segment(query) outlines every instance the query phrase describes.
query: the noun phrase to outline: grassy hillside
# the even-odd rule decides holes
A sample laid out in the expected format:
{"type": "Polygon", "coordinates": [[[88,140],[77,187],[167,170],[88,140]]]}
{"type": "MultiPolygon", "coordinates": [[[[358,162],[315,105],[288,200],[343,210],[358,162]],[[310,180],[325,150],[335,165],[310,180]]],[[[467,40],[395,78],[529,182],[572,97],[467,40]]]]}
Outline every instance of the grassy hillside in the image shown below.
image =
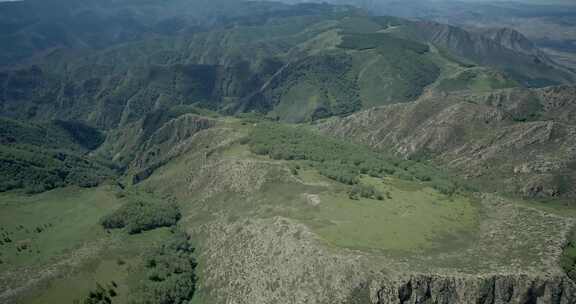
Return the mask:
{"type": "MultiPolygon", "coordinates": [[[[31,196],[14,193],[2,194],[2,213],[6,218],[2,228],[12,240],[1,247],[3,267],[17,267],[23,262],[35,270],[17,276],[6,269],[0,273],[3,280],[27,288],[21,303],[40,303],[44,300],[58,301],[109,298],[116,304],[146,298],[167,296],[166,290],[177,290],[183,300],[194,294],[194,303],[224,303],[230,294],[261,299],[281,298],[296,281],[305,295],[320,304],[325,299],[346,299],[352,295],[356,285],[372,277],[375,283],[391,274],[401,276],[408,272],[428,272],[448,274],[460,271],[475,275],[491,271],[512,271],[518,266],[533,274],[560,269],[556,262],[564,233],[571,228],[571,220],[488,195],[473,194],[467,187],[457,187],[446,172],[422,160],[404,160],[374,152],[367,147],[321,135],[304,126],[284,125],[252,117],[236,119],[227,117],[190,137],[187,149],[153,171],[149,177],[123,190],[118,187],[102,187],[90,189],[66,188],[31,196]],[[276,289],[256,288],[270,280],[281,281],[276,289]],[[23,283],[40,277],[51,284],[29,285],[23,283]],[[59,277],[43,276],[50,267],[56,267],[59,277]],[[42,213],[47,223],[28,224],[42,213]],[[185,231],[192,239],[178,237],[177,229],[185,231]],[[374,269],[382,270],[382,277],[373,278],[374,269]],[[179,217],[172,217],[172,207],[178,208],[179,217]],[[437,187],[444,184],[453,185],[448,190],[437,187]],[[163,228],[178,219],[176,227],[163,228]],[[308,274],[303,266],[317,269],[308,274]],[[91,213],[89,218],[79,216],[85,212],[91,213]],[[511,258],[516,266],[508,266],[511,258]]],[[[0,296],[15,299],[3,290],[0,296]]]]}
{"type": "Polygon", "coordinates": [[[10,292],[7,288],[14,287],[23,288],[26,292],[20,295],[18,303],[42,303],[46,301],[57,302],[104,303],[106,298],[121,303],[145,302],[151,299],[160,302],[177,297],[183,300],[190,300],[195,290],[195,280],[194,270],[196,263],[192,255],[193,249],[189,237],[174,228],[160,228],[148,220],[146,211],[138,210],[122,218],[133,223],[148,225],[144,232],[133,234],[133,226],[121,231],[108,230],[106,222],[117,213],[125,214],[125,210],[134,204],[153,204],[170,206],[176,204],[168,199],[160,199],[152,194],[135,190],[126,191],[107,186],[93,189],[72,188],[60,189],[33,196],[25,196],[18,194],[2,194],[1,215],[0,278],[4,286],[0,291],[0,298],[4,301],[10,292]]]}

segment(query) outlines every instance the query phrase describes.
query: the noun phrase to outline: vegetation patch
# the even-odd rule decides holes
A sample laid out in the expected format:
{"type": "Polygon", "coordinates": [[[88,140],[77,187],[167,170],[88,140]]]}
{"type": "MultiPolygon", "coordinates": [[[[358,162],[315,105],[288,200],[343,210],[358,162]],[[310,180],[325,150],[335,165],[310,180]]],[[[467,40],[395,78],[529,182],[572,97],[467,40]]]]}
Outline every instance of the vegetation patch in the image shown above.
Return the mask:
{"type": "Polygon", "coordinates": [[[130,234],[135,234],[161,227],[168,227],[176,224],[181,216],[178,206],[173,202],[167,202],[150,199],[139,199],[130,201],[111,214],[104,217],[101,221],[102,226],[107,229],[113,229],[126,228],[130,234]]]}
{"type": "Polygon", "coordinates": [[[57,120],[53,123],[57,126],[67,131],[74,140],[77,143],[86,149],[91,150],[98,148],[105,140],[105,136],[101,132],[96,129],[89,126],[83,123],[75,121],[69,121],[57,120]]]}
{"type": "Polygon", "coordinates": [[[567,275],[571,279],[576,282],[576,242],[573,236],[570,242],[565,246],[562,254],[560,260],[560,265],[567,275]]]}
{"type": "MultiPolygon", "coordinates": [[[[142,257],[133,267],[124,283],[128,285],[125,297],[120,302],[139,304],[157,303],[168,304],[187,304],[193,297],[196,290],[196,276],[195,271],[197,264],[193,256],[194,250],[190,239],[185,233],[178,231],[170,234],[163,241],[151,248],[146,248],[147,252],[142,257]]],[[[96,287],[88,292],[82,299],[77,299],[74,303],[83,304],[108,304],[116,302],[116,298],[119,294],[119,284],[115,280],[105,284],[96,283],[96,287]]]]}
{"type": "Polygon", "coordinates": [[[516,82],[497,72],[483,69],[469,69],[461,72],[451,78],[446,78],[439,82],[437,89],[444,91],[448,91],[471,90],[475,92],[481,92],[499,89],[517,87],[518,85],[516,82]]]}
{"type": "Polygon", "coordinates": [[[425,44],[409,40],[396,37],[386,33],[358,33],[356,34],[345,34],[342,39],[342,43],[338,46],[347,49],[361,50],[374,49],[379,49],[384,52],[392,50],[399,51],[410,51],[419,54],[423,54],[429,52],[429,47],[425,44]]]}
{"type": "Polygon", "coordinates": [[[30,194],[38,193],[64,186],[73,185],[84,187],[95,187],[105,180],[116,176],[116,171],[111,164],[99,161],[64,150],[53,150],[38,146],[26,145],[13,146],[9,145],[0,145],[0,170],[3,174],[0,178],[0,192],[16,189],[23,189],[30,194]]]}
{"type": "MultiPolygon", "coordinates": [[[[358,89],[355,76],[352,72],[352,62],[350,56],[341,52],[329,52],[307,57],[288,66],[272,84],[272,89],[268,92],[273,108],[268,115],[289,122],[298,122],[316,120],[334,115],[346,115],[361,109],[361,103],[358,93],[358,89]]],[[[270,108],[260,109],[264,112],[268,112],[270,108]]]]}
{"type": "Polygon", "coordinates": [[[358,84],[364,107],[386,103],[396,103],[414,99],[421,95],[425,87],[433,83],[440,76],[441,68],[431,59],[434,55],[430,50],[430,46],[414,41],[400,38],[384,33],[371,33],[367,34],[343,34],[342,41],[339,47],[347,50],[366,51],[368,52],[355,52],[356,62],[355,67],[365,66],[358,70],[358,84]]]}
{"type": "Polygon", "coordinates": [[[116,175],[116,169],[114,165],[105,161],[86,156],[86,152],[100,145],[103,139],[102,135],[94,129],[81,123],[58,121],[40,125],[22,123],[7,119],[0,119],[0,170],[3,174],[0,178],[0,192],[16,189],[24,189],[28,194],[37,193],[69,185],[75,185],[83,187],[92,187],[96,186],[106,179],[116,175]]]}
{"type": "Polygon", "coordinates": [[[303,127],[298,127],[269,123],[260,123],[249,136],[248,143],[252,152],[259,155],[267,155],[273,159],[303,161],[320,172],[324,176],[347,185],[358,185],[361,174],[380,178],[391,176],[410,181],[417,181],[425,183],[445,194],[454,194],[460,186],[448,178],[446,174],[419,161],[404,160],[372,151],[367,147],[346,142],[317,134],[303,127]]]}
{"type": "Polygon", "coordinates": [[[194,251],[190,238],[184,232],[176,232],[171,237],[158,247],[145,256],[144,263],[140,270],[143,274],[144,279],[140,280],[134,290],[134,303],[155,303],[178,304],[188,303],[194,295],[196,289],[195,285],[197,280],[195,273],[195,269],[197,265],[196,261],[192,255],[194,251]]]}

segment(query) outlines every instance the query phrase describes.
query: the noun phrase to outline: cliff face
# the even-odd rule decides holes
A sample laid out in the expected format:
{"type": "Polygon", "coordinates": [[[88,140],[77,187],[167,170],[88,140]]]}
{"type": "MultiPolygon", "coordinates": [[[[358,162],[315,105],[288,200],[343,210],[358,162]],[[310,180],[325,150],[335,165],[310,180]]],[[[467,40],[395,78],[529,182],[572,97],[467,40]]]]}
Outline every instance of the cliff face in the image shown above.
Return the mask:
{"type": "Polygon", "coordinates": [[[573,282],[564,277],[533,277],[521,275],[498,275],[478,277],[469,277],[463,278],[432,275],[414,275],[406,279],[375,289],[373,303],[384,304],[394,303],[403,304],[430,303],[469,303],[486,304],[507,303],[530,304],[567,304],[576,302],[575,294],[576,290],[573,282]]]}

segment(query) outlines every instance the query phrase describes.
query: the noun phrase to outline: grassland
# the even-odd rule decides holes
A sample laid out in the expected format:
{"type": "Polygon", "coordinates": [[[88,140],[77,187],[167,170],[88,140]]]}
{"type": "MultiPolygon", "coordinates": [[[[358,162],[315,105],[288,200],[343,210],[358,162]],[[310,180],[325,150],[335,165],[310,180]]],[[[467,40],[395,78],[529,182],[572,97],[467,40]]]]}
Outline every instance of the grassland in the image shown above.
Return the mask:
{"type": "Polygon", "coordinates": [[[450,196],[444,195],[431,188],[412,182],[405,182],[392,179],[381,180],[374,178],[366,177],[364,182],[372,184],[380,191],[386,193],[387,197],[383,200],[367,199],[351,200],[346,193],[338,192],[327,192],[319,195],[319,202],[314,214],[314,220],[308,222],[320,236],[331,244],[347,248],[375,251],[401,252],[406,251],[424,251],[428,249],[446,250],[453,249],[468,235],[472,234],[477,229],[478,213],[477,206],[470,198],[463,196],[450,196]]]}
{"type": "Polygon", "coordinates": [[[25,196],[13,193],[8,193],[0,195],[0,219],[3,242],[0,248],[3,262],[0,266],[0,272],[44,264],[56,257],[64,255],[80,247],[90,240],[97,240],[106,236],[106,232],[99,225],[100,218],[119,207],[122,203],[106,187],[87,189],[76,188],[72,187],[55,190],[32,196],[25,196]],[[6,242],[6,238],[10,239],[10,242],[6,242]]]}
{"type": "Polygon", "coordinates": [[[111,242],[98,256],[88,260],[81,266],[68,275],[53,280],[44,287],[24,298],[21,304],[64,303],[72,303],[76,300],[82,299],[99,284],[103,286],[110,286],[113,281],[116,285],[117,296],[113,298],[113,303],[128,303],[130,299],[130,287],[136,285],[141,276],[133,274],[143,262],[142,253],[149,250],[171,235],[170,229],[163,228],[128,237],[117,233],[111,242]]]}
{"type": "MultiPolygon", "coordinates": [[[[170,245],[175,235],[175,228],[158,228],[132,234],[130,228],[109,230],[102,225],[102,219],[136,202],[150,201],[160,205],[160,199],[152,194],[138,189],[123,190],[114,186],[103,186],[96,188],[66,187],[34,195],[25,195],[18,192],[0,193],[0,286],[0,303],[6,299],[25,304],[56,303],[74,303],[77,299],[81,303],[90,292],[94,292],[100,286],[113,297],[114,303],[126,303],[138,299],[137,295],[147,294],[135,291],[148,281],[152,270],[163,276],[171,274],[173,266],[181,270],[195,266],[183,260],[191,251],[179,253],[182,248],[194,249],[180,245],[170,245]],[[157,259],[162,268],[152,269],[146,265],[151,258],[157,259]],[[10,289],[25,291],[15,299],[11,294],[10,289]],[[173,261],[181,264],[170,265],[173,261]],[[175,248],[173,253],[169,248],[175,248]]],[[[158,277],[158,282],[153,289],[156,297],[170,289],[171,284],[194,284],[187,276],[177,280],[174,274],[169,280],[158,277]]],[[[141,218],[146,219],[147,214],[137,215],[135,219],[139,224],[141,218]]],[[[194,288],[181,290],[185,292],[194,292],[194,288]]],[[[165,199],[170,207],[174,203],[165,199]]],[[[126,218],[131,221],[132,214],[126,218]]],[[[186,271],[177,273],[186,275],[186,271]]]]}
{"type": "MultiPolygon", "coordinates": [[[[247,162],[251,171],[242,171],[243,179],[250,179],[260,170],[268,170],[266,180],[256,193],[251,192],[235,195],[235,190],[225,185],[217,186],[207,182],[197,185],[206,193],[217,191],[214,197],[203,199],[189,206],[183,213],[193,213],[188,219],[195,226],[201,223],[209,223],[216,213],[230,214],[230,218],[284,216],[299,220],[310,227],[325,241],[332,246],[378,252],[423,252],[431,250],[449,250],[466,243],[465,238],[477,230],[478,222],[478,204],[464,191],[459,194],[452,190],[443,193],[432,187],[449,182],[441,172],[415,161],[402,161],[393,157],[379,155],[359,146],[350,146],[343,142],[319,136],[303,128],[260,122],[254,125],[246,125],[236,131],[248,134],[247,138],[231,145],[212,156],[219,160],[214,163],[226,168],[213,167],[205,173],[211,176],[221,173],[231,177],[247,162]],[[350,194],[355,185],[372,186],[382,197],[365,198],[361,197],[353,198],[350,194]],[[289,175],[295,177],[300,183],[290,179],[289,175]],[[383,170],[369,171],[380,166],[383,170]]],[[[176,173],[187,165],[189,170],[198,172],[193,163],[199,161],[190,155],[163,169],[149,183],[158,184],[164,182],[155,179],[177,180],[176,173]]],[[[175,183],[171,188],[177,191],[182,187],[175,183]]],[[[229,178],[222,178],[218,184],[229,178]]]]}

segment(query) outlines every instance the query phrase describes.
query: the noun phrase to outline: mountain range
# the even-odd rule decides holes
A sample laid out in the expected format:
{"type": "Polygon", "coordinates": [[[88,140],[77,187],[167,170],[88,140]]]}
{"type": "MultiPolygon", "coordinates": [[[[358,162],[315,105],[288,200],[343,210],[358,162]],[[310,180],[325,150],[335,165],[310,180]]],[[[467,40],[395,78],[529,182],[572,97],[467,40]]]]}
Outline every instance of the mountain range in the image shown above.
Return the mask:
{"type": "Polygon", "coordinates": [[[495,21],[495,26],[478,27],[479,20],[547,20],[561,15],[569,29],[573,11],[562,6],[416,1],[301,3],[228,0],[105,0],[97,2],[82,0],[0,2],[0,231],[0,303],[573,303],[576,299],[576,251],[574,199],[576,195],[576,69],[530,32],[495,21]]]}

